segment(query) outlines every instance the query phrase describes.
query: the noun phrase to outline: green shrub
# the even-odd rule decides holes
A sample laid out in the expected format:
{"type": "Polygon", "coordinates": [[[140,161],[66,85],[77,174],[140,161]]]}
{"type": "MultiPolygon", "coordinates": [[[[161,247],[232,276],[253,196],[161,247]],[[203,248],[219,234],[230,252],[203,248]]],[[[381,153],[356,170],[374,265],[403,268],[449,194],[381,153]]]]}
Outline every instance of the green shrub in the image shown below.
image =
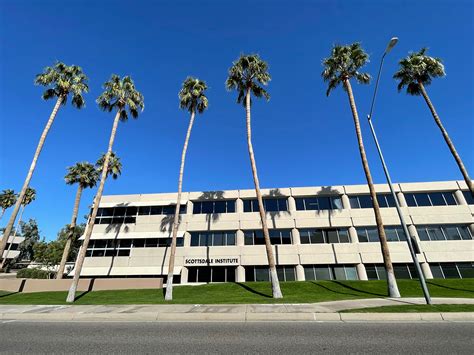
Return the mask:
{"type": "Polygon", "coordinates": [[[39,279],[49,279],[53,277],[54,277],[54,273],[49,271],[42,270],[35,268],[25,268],[18,271],[16,277],[18,278],[39,279]]]}

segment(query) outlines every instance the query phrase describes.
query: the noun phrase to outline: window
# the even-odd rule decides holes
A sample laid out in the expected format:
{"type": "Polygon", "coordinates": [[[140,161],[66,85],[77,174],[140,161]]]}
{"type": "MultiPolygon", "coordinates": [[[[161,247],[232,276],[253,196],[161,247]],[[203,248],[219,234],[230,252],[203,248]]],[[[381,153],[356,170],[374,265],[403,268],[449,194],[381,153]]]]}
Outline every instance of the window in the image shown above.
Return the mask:
{"type": "Polygon", "coordinates": [[[236,200],[222,200],[218,201],[193,201],[193,214],[204,214],[225,213],[235,213],[235,208],[236,200]]]}
{"type": "Polygon", "coordinates": [[[462,192],[466,201],[468,205],[474,205],[474,198],[470,192],[471,191],[464,191],[462,192]]]}
{"type": "Polygon", "coordinates": [[[235,235],[236,233],[232,231],[215,231],[213,232],[191,232],[191,246],[232,246],[236,244],[236,239],[235,235]]]}
{"type": "Polygon", "coordinates": [[[326,210],[343,209],[342,201],[340,196],[322,196],[320,197],[311,197],[295,198],[296,206],[296,210],[318,210],[316,211],[326,210]]]}
{"type": "MultiPolygon", "coordinates": [[[[172,238],[146,238],[140,239],[112,239],[108,240],[102,239],[94,240],[90,240],[86,253],[86,257],[109,256],[129,256],[131,248],[156,247],[167,247],[171,246],[172,238]]],[[[182,237],[176,239],[177,247],[184,247],[184,238],[182,237]]]]}
{"type": "MultiPolygon", "coordinates": [[[[290,229],[270,229],[269,231],[270,241],[272,245],[281,244],[292,244],[292,234],[290,229]]],[[[249,230],[244,232],[244,241],[245,245],[265,245],[265,241],[264,239],[262,230],[249,230]]]]}
{"type": "MultiPolygon", "coordinates": [[[[159,206],[156,205],[152,206],[140,206],[138,209],[138,215],[142,216],[151,215],[171,215],[175,213],[176,204],[172,204],[171,205],[159,206]]],[[[186,212],[186,205],[182,204],[181,203],[179,213],[181,214],[185,214],[186,212]]]]}
{"type": "Polygon", "coordinates": [[[464,263],[459,262],[457,263],[438,263],[430,264],[430,268],[432,272],[434,278],[474,278],[474,263],[470,262],[464,263]]]}
{"type": "Polygon", "coordinates": [[[350,241],[348,229],[338,228],[340,229],[303,229],[299,230],[300,234],[300,238],[301,244],[311,244],[334,243],[349,243],[350,241]]]}
{"type": "MultiPolygon", "coordinates": [[[[358,236],[359,242],[363,243],[366,242],[379,242],[378,228],[374,227],[357,227],[356,230],[358,236]]],[[[402,228],[400,227],[389,226],[385,226],[384,230],[385,230],[387,241],[391,242],[406,241],[406,237],[404,232],[402,228]]]]}
{"type": "Polygon", "coordinates": [[[458,240],[472,240],[472,235],[468,226],[466,225],[431,225],[427,226],[417,226],[417,230],[419,237],[421,241],[458,240]]]}
{"type": "MultiPolygon", "coordinates": [[[[261,281],[270,281],[270,272],[268,266],[245,266],[246,282],[261,281]]],[[[276,266],[277,273],[279,281],[296,281],[295,266],[276,266]]]]}
{"type": "Polygon", "coordinates": [[[411,207],[437,206],[442,206],[457,205],[457,203],[453,192],[449,191],[450,192],[444,192],[422,193],[405,193],[405,198],[408,206],[411,207]]]}
{"type": "Polygon", "coordinates": [[[235,277],[236,267],[230,266],[205,266],[203,267],[188,267],[188,282],[235,282],[235,277]]]}
{"type": "Polygon", "coordinates": [[[359,279],[355,265],[303,265],[306,280],[357,280],[359,279]]]}
{"type": "MultiPolygon", "coordinates": [[[[288,211],[287,198],[267,198],[263,200],[264,208],[266,212],[277,212],[288,211]]],[[[248,200],[243,200],[244,204],[244,212],[259,212],[258,202],[257,199],[246,199],[248,200]]]]}
{"type": "MultiPolygon", "coordinates": [[[[395,276],[398,279],[412,279],[418,277],[415,268],[413,264],[393,264],[395,276]]],[[[366,264],[365,266],[367,275],[369,280],[386,280],[386,272],[383,264],[366,264]]]]}
{"type": "MultiPolygon", "coordinates": [[[[349,197],[350,205],[352,209],[367,208],[373,208],[372,199],[370,195],[353,195],[349,197]]],[[[396,204],[392,194],[377,194],[377,200],[381,208],[388,207],[396,207],[396,204]]]]}

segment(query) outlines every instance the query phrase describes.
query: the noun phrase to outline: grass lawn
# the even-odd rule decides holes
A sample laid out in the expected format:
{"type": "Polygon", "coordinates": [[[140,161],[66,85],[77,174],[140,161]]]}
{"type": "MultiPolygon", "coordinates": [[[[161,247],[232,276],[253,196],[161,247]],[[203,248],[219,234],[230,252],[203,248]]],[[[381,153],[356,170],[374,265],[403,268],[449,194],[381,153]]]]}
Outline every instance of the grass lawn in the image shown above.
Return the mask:
{"type": "MultiPolygon", "coordinates": [[[[281,286],[284,298],[275,301],[271,297],[270,282],[228,283],[209,284],[198,286],[183,286],[175,287],[173,291],[174,300],[170,302],[164,302],[164,290],[150,290],[150,289],[84,292],[78,292],[75,304],[95,304],[99,305],[116,304],[159,304],[170,303],[193,304],[227,304],[250,303],[312,303],[336,300],[387,297],[387,287],[385,281],[306,281],[304,282],[282,282],[281,286]]],[[[474,297],[474,279],[454,279],[448,280],[437,279],[428,281],[431,297],[474,297]]],[[[65,304],[66,292],[10,293],[0,291],[0,304],[52,304],[56,305],[65,304]]],[[[397,280],[402,297],[422,297],[422,292],[417,280],[397,280]]]]}
{"type": "Polygon", "coordinates": [[[365,308],[345,310],[340,312],[349,313],[406,313],[417,312],[415,313],[424,312],[474,312],[474,304],[442,304],[438,305],[403,305],[385,306],[369,308],[365,308]]]}

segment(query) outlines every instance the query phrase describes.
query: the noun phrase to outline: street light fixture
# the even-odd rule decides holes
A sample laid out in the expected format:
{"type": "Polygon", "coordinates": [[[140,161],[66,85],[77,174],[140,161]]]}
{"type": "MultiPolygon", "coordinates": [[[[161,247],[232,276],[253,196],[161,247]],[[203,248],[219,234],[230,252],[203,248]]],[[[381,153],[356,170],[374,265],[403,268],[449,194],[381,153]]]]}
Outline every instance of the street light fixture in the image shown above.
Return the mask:
{"type": "Polygon", "coordinates": [[[386,49],[382,56],[376,82],[369,115],[367,116],[372,135],[374,139],[377,149],[390,190],[394,200],[399,218],[404,231],[411,256],[415,266],[416,271],[418,275],[425,299],[427,304],[431,305],[432,304],[428,288],[413,246],[412,240],[396,195],[393,186],[378,140],[372,123],[372,115],[382,68],[385,56],[386,56],[398,42],[398,37],[393,37],[388,44],[386,49]]]}

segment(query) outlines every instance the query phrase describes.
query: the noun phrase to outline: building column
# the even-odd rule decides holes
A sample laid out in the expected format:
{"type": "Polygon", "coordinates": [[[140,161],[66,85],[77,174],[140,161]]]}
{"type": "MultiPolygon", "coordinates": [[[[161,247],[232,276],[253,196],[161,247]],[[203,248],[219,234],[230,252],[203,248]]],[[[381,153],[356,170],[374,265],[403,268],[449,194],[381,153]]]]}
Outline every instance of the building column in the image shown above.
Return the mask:
{"type": "Polygon", "coordinates": [[[413,224],[409,224],[407,225],[409,233],[413,238],[414,238],[420,249],[420,253],[421,252],[421,248],[420,241],[416,228],[413,224]]]}
{"type": "Polygon", "coordinates": [[[243,246],[245,245],[245,241],[244,232],[240,229],[236,231],[236,246],[243,246]]]}
{"type": "Polygon", "coordinates": [[[356,265],[356,269],[358,274],[359,280],[367,281],[368,279],[368,277],[366,271],[365,265],[361,263],[360,263],[356,265]]]}
{"type": "Polygon", "coordinates": [[[236,201],[236,213],[243,213],[244,211],[244,207],[243,200],[239,198],[236,201]]]}
{"type": "Polygon", "coordinates": [[[300,234],[298,229],[294,228],[292,230],[292,237],[293,245],[300,245],[301,243],[300,238],[300,234]]]}
{"type": "Polygon", "coordinates": [[[456,190],[454,193],[456,199],[459,205],[468,205],[464,195],[461,190],[456,190]]]}
{"type": "Polygon", "coordinates": [[[420,263],[420,266],[422,270],[423,274],[426,279],[433,279],[433,276],[430,268],[428,263],[426,262],[422,262],[424,263],[420,263]]]}
{"type": "Polygon", "coordinates": [[[187,284],[188,278],[188,268],[183,266],[181,272],[181,284],[187,284]]]}
{"type": "Polygon", "coordinates": [[[190,200],[188,200],[187,203],[186,211],[186,215],[192,215],[193,213],[193,202],[190,200]]]}
{"type": "Polygon", "coordinates": [[[349,198],[347,194],[343,194],[341,197],[343,208],[344,209],[348,209],[352,208],[350,206],[350,202],[349,198]]]}
{"type": "Polygon", "coordinates": [[[351,242],[352,243],[357,243],[359,242],[356,229],[354,226],[350,226],[348,230],[349,230],[349,234],[351,242]]]}
{"type": "Polygon", "coordinates": [[[296,280],[299,281],[305,281],[305,277],[304,268],[301,264],[297,264],[299,265],[296,265],[296,280]]]}
{"type": "Polygon", "coordinates": [[[183,238],[184,236],[184,247],[190,247],[191,241],[191,234],[189,232],[185,232],[183,238]]]}
{"type": "Polygon", "coordinates": [[[407,207],[407,205],[405,197],[403,193],[401,192],[396,192],[397,197],[400,205],[400,207],[407,207]]]}
{"type": "Polygon", "coordinates": [[[239,265],[236,269],[236,282],[245,282],[245,268],[243,266],[239,265]]]}
{"type": "Polygon", "coordinates": [[[289,196],[287,200],[288,202],[288,210],[291,212],[296,212],[296,205],[295,198],[293,196],[289,196]]]}

